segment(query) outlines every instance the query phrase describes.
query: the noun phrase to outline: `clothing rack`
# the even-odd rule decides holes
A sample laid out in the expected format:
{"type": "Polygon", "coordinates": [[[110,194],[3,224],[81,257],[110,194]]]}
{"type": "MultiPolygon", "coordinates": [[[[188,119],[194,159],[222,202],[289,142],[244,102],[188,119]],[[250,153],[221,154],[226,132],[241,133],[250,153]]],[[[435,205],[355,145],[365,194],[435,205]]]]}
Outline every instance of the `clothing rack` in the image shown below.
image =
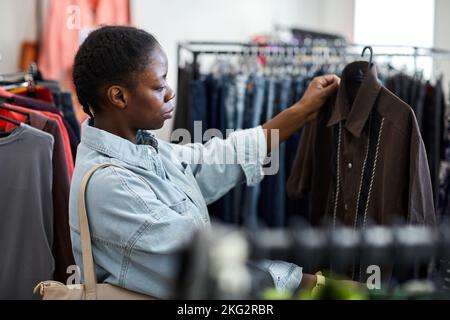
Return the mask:
{"type": "MultiPolygon", "coordinates": [[[[243,56],[247,55],[254,56],[287,56],[297,54],[310,56],[317,52],[324,54],[349,57],[353,56],[355,57],[359,56],[358,52],[368,45],[356,44],[345,44],[339,39],[332,41],[328,39],[308,39],[300,43],[292,43],[272,42],[262,43],[222,41],[224,42],[206,41],[188,41],[179,43],[177,47],[177,54],[178,66],[180,66],[182,61],[182,51],[189,52],[192,56],[192,64],[195,66],[194,71],[194,79],[197,79],[199,75],[198,64],[198,59],[200,55],[239,55],[243,56]]],[[[421,57],[430,57],[434,59],[450,59],[450,51],[436,48],[430,48],[415,46],[393,45],[369,45],[374,51],[373,57],[410,57],[414,59],[414,66],[417,71],[417,60],[421,57]]]]}
{"type": "Polygon", "coordinates": [[[66,272],[68,267],[75,265],[71,245],[69,222],[69,193],[77,147],[80,140],[80,126],[75,116],[71,93],[63,91],[59,83],[42,79],[35,63],[24,72],[0,74],[0,134],[4,141],[0,147],[0,161],[3,165],[0,171],[0,181],[10,181],[11,185],[2,191],[6,200],[0,203],[2,233],[6,235],[0,246],[0,250],[9,264],[0,264],[0,299],[19,299],[32,300],[37,298],[31,290],[37,283],[50,279],[65,283],[68,276],[66,272]],[[30,180],[30,189],[21,188],[21,181],[30,180]],[[31,243],[34,245],[18,247],[19,243],[31,243]],[[19,201],[27,196],[27,202],[19,201]],[[31,230],[24,234],[23,230],[31,230]],[[23,270],[18,274],[17,269],[23,270]]]}
{"type": "MultiPolygon", "coordinates": [[[[5,74],[0,74],[0,82],[7,82],[5,83],[11,82],[11,85],[5,84],[1,87],[6,90],[17,87],[17,82],[24,82],[19,85],[24,86],[32,86],[39,75],[39,71],[36,63],[32,63],[28,68],[27,72],[20,72],[5,74]]],[[[1,63],[1,57],[0,60],[1,63]]]]}
{"type": "MultiPolygon", "coordinates": [[[[205,129],[214,128],[223,131],[227,128],[250,128],[267,120],[268,114],[278,113],[300,98],[308,83],[313,77],[327,72],[339,73],[344,66],[355,60],[371,61],[367,54],[360,58],[364,48],[370,48],[372,58],[381,56],[394,57],[403,56],[415,58],[416,64],[421,62],[420,57],[429,57],[437,59],[450,59],[450,51],[432,48],[401,46],[385,46],[377,45],[369,47],[358,44],[343,45],[320,39],[302,44],[282,43],[269,43],[219,42],[197,41],[180,43],[178,49],[179,68],[178,91],[179,96],[178,111],[174,124],[175,129],[187,129],[193,134],[193,122],[200,121],[205,125],[205,129]],[[249,81],[247,77],[253,73],[254,78],[265,77],[272,86],[272,102],[277,98],[276,107],[267,103],[269,95],[268,85],[258,86],[264,87],[262,96],[256,94],[255,85],[245,86],[245,82],[249,81]],[[229,68],[228,58],[239,60],[239,65],[249,62],[248,73],[244,64],[242,75],[236,66],[229,68]],[[211,62],[217,64],[207,75],[200,74],[211,62]],[[255,113],[251,111],[254,106],[256,96],[263,100],[255,113]],[[255,120],[251,121],[252,117],[260,117],[259,121],[255,120]],[[233,81],[233,90],[227,89],[233,81]],[[278,55],[290,57],[278,59],[278,55]],[[231,92],[231,98],[223,98],[231,92]],[[199,59],[207,54],[205,61],[199,59]],[[240,87],[240,98],[236,98],[240,87]],[[263,58],[273,56],[273,60],[263,58]],[[355,57],[347,60],[348,55],[355,57]],[[265,113],[266,118],[258,114],[265,113]],[[239,79],[239,86],[235,86],[239,79]],[[286,82],[283,77],[289,78],[286,82]],[[245,120],[248,124],[242,125],[245,120]]],[[[256,190],[234,190],[218,202],[210,206],[210,212],[224,222],[242,224],[250,228],[256,228],[260,226],[285,227],[288,220],[298,215],[306,218],[308,214],[308,199],[297,199],[281,196],[274,198],[263,196],[279,189],[283,195],[286,182],[282,180],[289,176],[301,136],[300,131],[282,146],[280,174],[275,177],[267,177],[256,190]],[[269,215],[271,211],[278,212],[275,216],[269,215]]],[[[434,87],[431,82],[424,80],[419,71],[410,77],[404,71],[392,69],[391,61],[388,57],[385,68],[380,69],[380,76],[386,81],[391,80],[386,84],[395,95],[397,87],[404,88],[405,78],[411,78],[420,89],[422,97],[410,98],[411,94],[399,91],[396,95],[411,105],[419,120],[420,128],[426,130],[425,143],[427,148],[435,203],[439,203],[438,193],[441,188],[440,171],[440,155],[444,145],[434,143],[436,135],[441,136],[441,119],[424,112],[426,88],[434,87]],[[402,75],[400,80],[393,78],[402,75]]],[[[412,60],[408,60],[409,69],[413,67],[412,60]]],[[[435,87],[442,86],[437,80],[435,87]]],[[[438,96],[440,90],[433,91],[438,96]]]]}

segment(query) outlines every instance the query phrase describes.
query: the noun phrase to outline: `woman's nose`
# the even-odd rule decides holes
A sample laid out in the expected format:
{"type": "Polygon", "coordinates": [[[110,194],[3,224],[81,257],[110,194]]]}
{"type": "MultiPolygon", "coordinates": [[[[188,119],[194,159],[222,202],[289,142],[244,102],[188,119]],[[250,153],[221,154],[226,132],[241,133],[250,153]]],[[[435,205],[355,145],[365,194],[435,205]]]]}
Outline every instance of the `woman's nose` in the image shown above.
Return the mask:
{"type": "Polygon", "coordinates": [[[165,101],[166,103],[169,102],[174,99],[176,95],[175,94],[174,90],[169,86],[167,89],[165,97],[165,101]]]}

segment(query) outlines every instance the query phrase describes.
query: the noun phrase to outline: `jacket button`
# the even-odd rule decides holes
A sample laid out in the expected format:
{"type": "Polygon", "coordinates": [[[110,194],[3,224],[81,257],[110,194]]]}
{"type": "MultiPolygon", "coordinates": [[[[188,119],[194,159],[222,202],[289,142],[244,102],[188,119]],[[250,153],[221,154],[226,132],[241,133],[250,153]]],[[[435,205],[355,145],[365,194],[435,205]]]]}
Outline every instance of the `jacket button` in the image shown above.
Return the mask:
{"type": "Polygon", "coordinates": [[[351,170],[353,166],[352,163],[348,163],[348,169],[350,169],[351,170]]]}

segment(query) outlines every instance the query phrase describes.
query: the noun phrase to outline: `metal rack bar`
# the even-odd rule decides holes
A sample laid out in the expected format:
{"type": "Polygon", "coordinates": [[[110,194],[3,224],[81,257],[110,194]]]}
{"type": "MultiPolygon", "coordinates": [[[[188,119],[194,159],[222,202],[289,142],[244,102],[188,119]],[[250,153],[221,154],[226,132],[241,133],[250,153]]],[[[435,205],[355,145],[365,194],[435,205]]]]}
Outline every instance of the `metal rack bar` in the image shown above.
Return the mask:
{"type": "MultiPolygon", "coordinates": [[[[293,43],[271,42],[262,43],[250,42],[216,41],[188,41],[179,43],[177,52],[178,66],[181,66],[182,50],[186,50],[192,54],[193,72],[194,79],[197,79],[200,73],[198,59],[200,55],[242,55],[247,54],[251,56],[288,56],[293,54],[308,56],[314,56],[313,49],[330,49],[329,56],[347,56],[356,57],[360,56],[356,49],[368,47],[365,45],[354,43],[349,44],[338,41],[331,42],[325,39],[308,39],[308,41],[293,43]],[[288,49],[299,49],[301,52],[290,51],[288,49]]],[[[373,54],[373,57],[412,57],[414,60],[414,66],[417,71],[418,59],[422,57],[430,57],[434,59],[450,59],[450,51],[442,49],[400,45],[382,45],[379,44],[370,46],[380,53],[373,54]]]]}
{"type": "MultiPolygon", "coordinates": [[[[274,43],[266,43],[236,42],[226,41],[222,42],[208,41],[191,41],[179,43],[178,49],[184,49],[192,53],[205,54],[230,54],[235,53],[237,54],[242,53],[243,49],[234,50],[214,49],[205,49],[191,48],[194,46],[225,46],[233,47],[265,49],[273,47],[286,49],[291,48],[316,48],[327,47],[331,49],[343,49],[341,50],[363,47],[367,45],[358,44],[332,45],[326,44],[322,45],[318,44],[314,44],[314,39],[312,44],[274,43]]],[[[374,56],[409,56],[418,57],[438,55],[446,56],[450,58],[450,51],[442,49],[400,45],[370,45],[374,49],[378,48],[412,50],[412,53],[404,53],[400,52],[396,53],[386,53],[374,54],[374,56]]]]}

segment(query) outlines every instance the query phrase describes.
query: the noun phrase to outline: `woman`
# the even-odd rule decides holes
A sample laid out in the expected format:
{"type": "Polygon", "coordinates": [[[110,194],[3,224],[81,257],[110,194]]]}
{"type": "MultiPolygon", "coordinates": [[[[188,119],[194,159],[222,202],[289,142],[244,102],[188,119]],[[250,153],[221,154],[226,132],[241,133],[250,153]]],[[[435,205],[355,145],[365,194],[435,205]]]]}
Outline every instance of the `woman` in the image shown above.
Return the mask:
{"type": "MultiPolygon", "coordinates": [[[[168,64],[166,55],[154,37],[144,31],[129,27],[111,26],[94,31],[81,46],[75,60],[73,78],[79,100],[91,120],[83,123],[83,132],[71,188],[70,205],[71,232],[74,254],[78,265],[82,265],[77,210],[77,197],[82,178],[88,170],[101,163],[115,163],[126,169],[111,167],[96,172],[89,183],[86,196],[98,282],[104,282],[160,298],[169,298],[175,274],[174,250],[187,241],[194,231],[211,226],[206,206],[219,199],[240,182],[255,185],[263,179],[262,164],[271,146],[271,130],[279,130],[280,141],[284,141],[314,117],[329,95],[338,89],[339,79],[335,76],[325,76],[314,79],[302,99],[261,127],[235,132],[226,140],[214,138],[206,144],[173,145],[159,140],[147,131],[159,129],[174,113],[172,101],[176,95],[167,83],[168,64]],[[237,159],[237,164],[226,164],[221,160],[225,154],[228,159],[237,159]]],[[[294,290],[299,286],[314,286],[316,280],[314,276],[302,275],[301,268],[291,264],[274,262],[267,265],[277,288],[294,290]]]]}

